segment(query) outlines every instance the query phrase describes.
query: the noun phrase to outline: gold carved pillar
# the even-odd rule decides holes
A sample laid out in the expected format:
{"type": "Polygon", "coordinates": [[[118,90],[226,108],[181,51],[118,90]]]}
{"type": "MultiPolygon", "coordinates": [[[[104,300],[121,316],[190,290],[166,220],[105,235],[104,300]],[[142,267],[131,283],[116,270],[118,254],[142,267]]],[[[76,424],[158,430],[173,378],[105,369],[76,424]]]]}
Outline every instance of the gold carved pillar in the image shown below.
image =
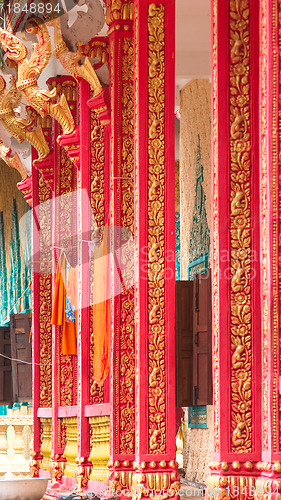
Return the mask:
{"type": "Polygon", "coordinates": [[[134,0],[135,108],[135,218],[136,272],[135,299],[136,373],[136,445],[133,482],[134,495],[152,497],[159,495],[163,498],[176,497],[180,486],[176,460],[175,398],[175,268],[174,173],[175,169],[174,146],[174,81],[175,5],[173,0],[162,0],[155,2],[148,0],[134,0]]]}
{"type": "Polygon", "coordinates": [[[258,474],[257,463],[261,455],[261,371],[260,367],[261,331],[260,260],[260,227],[259,155],[259,3],[254,0],[213,0],[213,96],[213,201],[213,234],[212,283],[213,305],[213,373],[214,433],[214,448],[213,461],[210,465],[211,473],[207,482],[206,498],[228,497],[240,499],[251,498],[255,495],[255,482],[258,474]]]}
{"type": "Polygon", "coordinates": [[[256,483],[256,498],[264,498],[279,499],[281,492],[281,435],[280,426],[281,422],[280,347],[281,329],[280,325],[281,261],[281,209],[280,200],[281,178],[281,81],[280,72],[281,50],[281,2],[277,0],[260,0],[261,53],[260,86],[260,186],[261,197],[262,275],[261,283],[262,311],[262,368],[261,372],[262,382],[262,418],[261,441],[262,450],[261,459],[258,463],[259,477],[256,483]]]}
{"type": "Polygon", "coordinates": [[[135,355],[134,260],[132,256],[126,254],[127,248],[122,247],[122,237],[128,235],[134,236],[134,103],[133,10],[133,2],[129,0],[114,1],[108,0],[106,4],[106,11],[109,39],[110,88],[111,104],[111,156],[110,161],[111,197],[111,225],[113,229],[112,239],[115,267],[112,272],[113,288],[111,342],[111,384],[110,403],[111,419],[110,442],[110,484],[114,487],[126,487],[126,477],[133,469],[133,464],[135,457],[135,355]]]}
{"type": "Polygon", "coordinates": [[[35,362],[33,368],[33,438],[34,448],[32,454],[32,465],[31,474],[35,477],[39,475],[39,470],[43,454],[43,468],[49,467],[49,456],[46,452],[46,441],[41,441],[41,437],[46,435],[45,419],[40,420],[38,413],[39,409],[47,409],[52,407],[52,330],[51,326],[52,302],[51,246],[51,238],[50,211],[52,193],[50,187],[43,177],[43,173],[32,166],[32,190],[33,218],[33,248],[32,289],[33,312],[32,317],[32,355],[35,362]]]}

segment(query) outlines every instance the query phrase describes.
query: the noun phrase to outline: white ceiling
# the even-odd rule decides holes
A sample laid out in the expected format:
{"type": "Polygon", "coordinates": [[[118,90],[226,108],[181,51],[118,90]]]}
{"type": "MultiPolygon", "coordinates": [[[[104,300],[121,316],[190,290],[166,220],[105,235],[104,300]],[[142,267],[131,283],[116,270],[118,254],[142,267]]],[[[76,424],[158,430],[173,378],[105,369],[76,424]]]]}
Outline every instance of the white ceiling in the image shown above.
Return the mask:
{"type": "Polygon", "coordinates": [[[210,78],[211,72],[211,0],[176,0],[176,87],[181,88],[187,82],[193,78],[210,78]]]}

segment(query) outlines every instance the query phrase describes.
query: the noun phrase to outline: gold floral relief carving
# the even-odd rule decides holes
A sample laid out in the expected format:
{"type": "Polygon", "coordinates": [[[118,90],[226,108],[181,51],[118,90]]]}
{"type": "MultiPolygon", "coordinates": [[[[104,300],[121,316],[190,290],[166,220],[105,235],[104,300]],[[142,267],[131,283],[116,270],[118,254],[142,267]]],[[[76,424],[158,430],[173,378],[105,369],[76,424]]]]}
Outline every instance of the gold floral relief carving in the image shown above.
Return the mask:
{"type": "Polygon", "coordinates": [[[231,338],[231,423],[232,439],[231,448],[233,452],[243,453],[252,451],[252,355],[251,322],[251,212],[250,185],[251,176],[250,139],[250,119],[249,96],[250,88],[249,69],[249,0],[243,0],[243,2],[230,2],[230,153],[230,203],[230,227],[231,267],[233,271],[230,291],[231,311],[230,316],[231,338]]]}
{"type": "Polygon", "coordinates": [[[164,257],[165,247],[165,203],[164,199],[165,179],[165,74],[165,10],[163,5],[149,4],[148,9],[148,141],[148,251],[148,311],[149,315],[148,334],[149,380],[149,445],[150,453],[164,453],[166,448],[166,411],[165,390],[166,386],[165,357],[165,261],[164,257]],[[157,197],[153,194],[157,192],[157,197]]]}
{"type": "Polygon", "coordinates": [[[94,110],[91,110],[91,176],[90,197],[91,205],[95,219],[99,228],[101,228],[104,224],[105,209],[104,202],[104,178],[105,156],[104,133],[104,128],[101,124],[94,110]]]}
{"type": "Polygon", "coordinates": [[[111,27],[112,24],[117,24],[120,28],[119,21],[125,22],[124,21],[128,22],[133,21],[134,9],[134,2],[131,0],[106,0],[106,21],[108,26],[111,27]]]}
{"type": "Polygon", "coordinates": [[[52,305],[51,301],[52,291],[52,286],[51,275],[49,271],[50,259],[50,248],[44,243],[50,241],[51,236],[50,232],[49,215],[49,204],[47,203],[51,195],[49,186],[44,181],[42,173],[38,172],[38,188],[39,210],[39,215],[41,234],[44,234],[44,241],[39,235],[40,268],[39,283],[39,321],[40,341],[39,345],[40,367],[40,393],[39,395],[41,407],[52,407],[52,332],[51,323],[52,305]]]}
{"type": "MultiPolygon", "coordinates": [[[[104,217],[105,217],[104,180],[105,155],[104,134],[104,128],[101,124],[94,110],[91,110],[90,121],[91,119],[91,159],[90,182],[90,201],[94,217],[98,227],[101,229],[105,222],[104,217]]],[[[93,311],[90,307],[90,361],[89,365],[90,373],[90,400],[91,404],[102,403],[104,393],[103,386],[100,387],[93,379],[93,360],[94,346],[93,323],[93,311]]],[[[94,274],[94,263],[90,263],[92,277],[94,274]]]]}
{"type": "MultiPolygon", "coordinates": [[[[122,106],[120,162],[122,179],[119,184],[121,192],[120,206],[121,210],[120,217],[120,225],[130,230],[134,236],[134,123],[134,104],[133,61],[133,37],[124,37],[122,45],[122,87],[121,100],[122,106]]],[[[135,351],[134,289],[132,287],[122,293],[120,299],[120,356],[119,389],[120,434],[119,441],[120,453],[133,453],[135,445],[135,409],[134,405],[135,351]]],[[[122,269],[124,282],[134,283],[134,264],[128,255],[125,244],[121,254],[122,269]]]]}
{"type": "MultiPolygon", "coordinates": [[[[74,264],[76,263],[77,227],[77,220],[76,216],[77,212],[77,202],[75,193],[71,196],[62,196],[77,190],[77,169],[68,157],[67,152],[63,147],[57,147],[57,160],[58,178],[56,188],[56,195],[60,196],[59,207],[56,214],[56,226],[59,232],[58,236],[59,246],[66,249],[74,264]]],[[[60,406],[70,406],[74,404],[76,400],[77,378],[77,367],[72,355],[60,355],[61,349],[61,334],[60,327],[56,327],[60,330],[57,357],[58,380],[60,381],[58,388],[58,401],[60,406]]],[[[54,80],[50,83],[56,89],[59,96],[64,95],[69,104],[70,110],[75,108],[77,96],[77,83],[70,79],[59,82],[54,80]]]]}
{"type": "Polygon", "coordinates": [[[103,41],[94,38],[87,43],[88,44],[82,45],[78,40],[77,45],[78,49],[81,53],[83,55],[87,56],[92,59],[95,59],[100,58],[100,62],[94,65],[96,69],[96,67],[102,65],[108,61],[109,53],[108,55],[109,49],[108,40],[103,41]]]}
{"type": "MultiPolygon", "coordinates": [[[[60,246],[64,248],[68,248],[71,241],[74,248],[73,234],[76,234],[75,225],[76,227],[75,204],[75,198],[67,196],[68,197],[61,196],[60,205],[60,211],[58,215],[60,224],[56,227],[63,228],[61,232],[60,246]]],[[[72,356],[68,355],[60,355],[59,368],[60,366],[60,380],[59,399],[62,406],[67,406],[72,405],[75,397],[74,392],[74,369],[72,361],[72,356]]],[[[61,147],[60,156],[60,193],[61,195],[72,192],[76,185],[76,171],[71,161],[68,157],[66,152],[61,147]]],[[[73,262],[75,262],[75,256],[73,253],[73,262]]]]}

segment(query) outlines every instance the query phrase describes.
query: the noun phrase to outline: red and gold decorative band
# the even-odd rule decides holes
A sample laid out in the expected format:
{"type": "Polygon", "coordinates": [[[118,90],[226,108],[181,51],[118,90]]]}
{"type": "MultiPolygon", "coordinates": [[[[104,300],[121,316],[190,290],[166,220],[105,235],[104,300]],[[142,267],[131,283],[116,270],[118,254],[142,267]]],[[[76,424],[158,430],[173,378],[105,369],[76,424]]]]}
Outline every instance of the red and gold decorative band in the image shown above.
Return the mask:
{"type": "Polygon", "coordinates": [[[149,4],[148,9],[148,127],[148,265],[147,271],[148,281],[148,312],[149,316],[148,333],[148,351],[149,397],[148,413],[149,423],[149,452],[154,454],[165,453],[166,447],[166,401],[165,397],[166,385],[165,354],[165,237],[165,128],[165,41],[165,5],[149,4]]]}
{"type": "Polygon", "coordinates": [[[251,260],[252,239],[251,234],[251,152],[250,101],[250,19],[249,0],[229,2],[230,79],[230,104],[229,108],[230,122],[230,232],[231,266],[233,272],[230,282],[230,301],[231,355],[231,429],[232,437],[231,448],[233,452],[240,453],[251,452],[253,447],[252,436],[252,323],[251,279],[252,277],[251,260]]]}

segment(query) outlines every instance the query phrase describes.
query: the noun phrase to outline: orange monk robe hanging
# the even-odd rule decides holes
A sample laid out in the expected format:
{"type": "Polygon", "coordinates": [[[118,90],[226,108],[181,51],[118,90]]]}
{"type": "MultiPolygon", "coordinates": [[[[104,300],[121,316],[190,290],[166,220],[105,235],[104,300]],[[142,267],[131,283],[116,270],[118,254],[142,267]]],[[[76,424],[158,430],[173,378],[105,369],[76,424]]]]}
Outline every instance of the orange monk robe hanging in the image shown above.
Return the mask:
{"type": "Polygon", "coordinates": [[[65,285],[66,281],[66,259],[64,253],[62,253],[59,258],[57,269],[53,305],[53,310],[51,322],[52,325],[62,326],[62,337],[61,354],[70,355],[77,354],[77,348],[76,331],[75,322],[66,321],[66,289],[65,285]]]}
{"type": "Polygon", "coordinates": [[[93,316],[93,334],[94,342],[93,365],[93,379],[101,386],[109,373],[109,334],[110,324],[108,290],[109,256],[110,254],[106,253],[105,246],[104,244],[94,247],[94,277],[92,287],[92,292],[93,304],[92,308],[93,316]]]}

